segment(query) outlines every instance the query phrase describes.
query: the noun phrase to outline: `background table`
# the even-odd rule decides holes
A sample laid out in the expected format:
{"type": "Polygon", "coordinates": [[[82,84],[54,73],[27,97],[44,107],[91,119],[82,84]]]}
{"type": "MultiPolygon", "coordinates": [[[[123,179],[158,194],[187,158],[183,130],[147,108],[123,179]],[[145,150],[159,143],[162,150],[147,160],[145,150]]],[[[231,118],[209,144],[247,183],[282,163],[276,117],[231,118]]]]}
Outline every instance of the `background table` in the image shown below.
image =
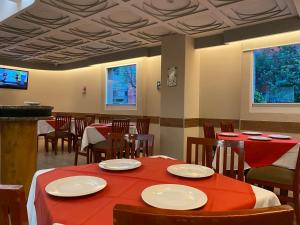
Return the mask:
{"type": "MultiPolygon", "coordinates": [[[[50,133],[55,131],[55,120],[38,120],[37,129],[37,135],[41,135],[50,133]]],[[[75,134],[75,123],[73,119],[71,121],[71,133],[74,134],[75,134]]]]}
{"type": "MultiPolygon", "coordinates": [[[[251,135],[247,135],[240,133],[238,137],[229,137],[225,136],[217,135],[217,138],[221,140],[237,140],[245,142],[245,169],[253,167],[260,167],[264,166],[273,165],[282,167],[290,169],[295,169],[298,154],[300,145],[298,140],[294,139],[273,139],[270,141],[262,141],[250,140],[247,138],[252,136],[251,135]]],[[[264,134],[261,136],[268,136],[268,134],[264,134]]],[[[215,165],[215,160],[213,161],[214,165],[215,165]]],[[[223,154],[220,155],[223,156],[223,154]]]]}
{"type": "Polygon", "coordinates": [[[208,197],[208,201],[205,206],[196,210],[210,211],[214,211],[240,209],[275,206],[280,204],[278,199],[274,193],[250,185],[224,176],[220,174],[216,174],[209,178],[203,179],[184,179],[167,173],[166,168],[171,165],[181,163],[181,161],[163,158],[141,158],[142,166],[135,170],[120,172],[109,172],[100,169],[97,164],[92,164],[75,167],[68,167],[55,169],[51,171],[38,171],[33,180],[29,198],[27,204],[31,225],[35,225],[37,220],[39,225],[50,224],[56,222],[65,224],[80,225],[92,225],[96,224],[107,225],[112,225],[112,215],[114,205],[118,203],[137,205],[148,207],[142,200],[140,196],[143,189],[152,185],[166,183],[183,184],[200,189],[206,193],[208,197]],[[93,195],[77,198],[59,198],[48,196],[44,189],[47,184],[54,180],[73,175],[88,175],[100,177],[106,180],[108,184],[105,189],[93,195]],[[35,221],[35,209],[36,207],[37,219],[35,221]]]}
{"type": "MultiPolygon", "coordinates": [[[[90,144],[95,144],[102,141],[105,141],[109,132],[111,132],[111,125],[99,124],[94,124],[94,125],[86,127],[83,134],[81,146],[81,151],[85,151],[83,150],[90,144]]],[[[135,134],[136,132],[136,126],[132,124],[129,128],[129,132],[132,134],[135,134]]]]}

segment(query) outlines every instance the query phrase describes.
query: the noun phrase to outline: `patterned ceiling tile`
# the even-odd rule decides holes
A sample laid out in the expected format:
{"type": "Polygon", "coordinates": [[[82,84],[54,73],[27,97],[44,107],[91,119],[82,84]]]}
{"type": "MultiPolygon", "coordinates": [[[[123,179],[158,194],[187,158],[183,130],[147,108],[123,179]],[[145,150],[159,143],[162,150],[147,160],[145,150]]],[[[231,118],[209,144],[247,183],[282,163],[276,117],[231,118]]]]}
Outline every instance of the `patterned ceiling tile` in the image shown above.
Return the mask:
{"type": "Polygon", "coordinates": [[[121,10],[123,11],[116,11],[114,12],[110,15],[106,17],[103,17],[99,19],[95,19],[93,20],[108,27],[111,27],[120,31],[125,32],[134,30],[139,28],[148,26],[154,24],[154,22],[152,22],[147,19],[145,19],[140,16],[136,14],[126,10],[121,10]]]}
{"type": "Polygon", "coordinates": [[[16,18],[38,25],[53,29],[61,27],[76,21],[79,19],[73,18],[70,17],[70,16],[57,12],[53,9],[50,8],[45,5],[41,4],[40,4],[33,8],[32,8],[18,15],[16,18]]]}
{"type": "Polygon", "coordinates": [[[40,40],[57,45],[68,47],[71,47],[83,44],[88,43],[88,41],[84,41],[83,39],[67,34],[60,32],[62,33],[57,33],[54,35],[44,37],[40,39],[40,40]]]}
{"type": "Polygon", "coordinates": [[[222,21],[212,14],[198,14],[185,20],[183,20],[179,19],[179,20],[173,23],[171,23],[171,25],[180,30],[186,34],[191,35],[206,33],[213,31],[216,31],[222,29],[227,28],[227,25],[222,21]]]}
{"type": "Polygon", "coordinates": [[[68,61],[72,60],[72,57],[65,56],[53,55],[45,55],[40,58],[56,62],[60,64],[66,61],[68,61]]]}
{"type": "Polygon", "coordinates": [[[30,38],[35,37],[44,33],[48,32],[50,30],[43,28],[39,27],[17,19],[13,18],[6,22],[0,23],[0,31],[2,31],[10,33],[15,35],[19,35],[24,36],[30,38]]]}
{"type": "Polygon", "coordinates": [[[71,34],[75,36],[79,36],[79,37],[88,39],[93,41],[102,39],[104,38],[113,36],[119,34],[108,29],[104,28],[99,25],[93,24],[95,23],[89,22],[91,23],[85,23],[81,25],[74,27],[68,29],[63,31],[64,32],[71,34]]]}
{"type": "Polygon", "coordinates": [[[102,54],[116,51],[116,49],[110,46],[108,46],[104,44],[96,42],[94,42],[92,43],[78,47],[78,49],[85,51],[92,54],[102,54]]]}
{"type": "Polygon", "coordinates": [[[160,26],[156,26],[158,27],[154,27],[150,28],[135,32],[130,34],[132,35],[139,38],[151,43],[153,43],[160,42],[162,37],[169,35],[171,35],[175,33],[169,30],[164,27],[160,26]]]}
{"type": "Polygon", "coordinates": [[[52,44],[48,44],[44,42],[40,41],[37,41],[33,42],[25,43],[21,45],[20,46],[33,49],[36,50],[45,52],[49,52],[58,51],[64,48],[65,47],[63,47],[56,45],[52,44]]]}
{"type": "Polygon", "coordinates": [[[83,0],[85,1],[79,0],[41,0],[41,2],[48,4],[52,6],[66,11],[83,17],[91,16],[92,15],[98,13],[115,6],[118,5],[118,4],[111,0],[83,0]]]}
{"type": "Polygon", "coordinates": [[[76,49],[71,49],[73,50],[65,50],[58,52],[58,54],[71,57],[74,58],[82,58],[91,57],[89,56],[94,55],[87,52],[76,49]]]}
{"type": "Polygon", "coordinates": [[[207,8],[201,4],[199,0],[145,0],[139,4],[135,4],[134,6],[150,15],[159,19],[162,21],[166,21],[172,19],[197,13],[207,10],[207,8]]]}
{"type": "Polygon", "coordinates": [[[210,0],[208,1],[216,7],[220,7],[222,6],[231,4],[243,1],[246,1],[244,0],[210,0]]]}
{"type": "Polygon", "coordinates": [[[21,47],[14,47],[16,48],[12,48],[6,49],[7,52],[12,53],[18,54],[20,55],[24,55],[30,57],[34,57],[39,55],[43,53],[42,52],[38,50],[32,50],[27,48],[21,47]]]}
{"type": "Polygon", "coordinates": [[[120,35],[115,37],[114,37],[110,39],[107,39],[104,43],[111,46],[122,49],[126,49],[139,47],[144,45],[145,44],[141,41],[136,40],[136,39],[120,35]]]}
{"type": "Polygon", "coordinates": [[[18,36],[9,34],[9,33],[4,32],[0,32],[0,49],[8,47],[12,45],[14,45],[24,40],[25,40],[25,38],[18,36]]]}
{"type": "Polygon", "coordinates": [[[244,1],[240,2],[239,4],[233,5],[222,10],[223,13],[237,25],[243,25],[245,24],[261,22],[279,17],[291,16],[292,14],[289,8],[287,3],[282,3],[284,4],[279,5],[277,0],[264,0],[263,5],[260,0],[252,0],[251,5],[244,1]]]}

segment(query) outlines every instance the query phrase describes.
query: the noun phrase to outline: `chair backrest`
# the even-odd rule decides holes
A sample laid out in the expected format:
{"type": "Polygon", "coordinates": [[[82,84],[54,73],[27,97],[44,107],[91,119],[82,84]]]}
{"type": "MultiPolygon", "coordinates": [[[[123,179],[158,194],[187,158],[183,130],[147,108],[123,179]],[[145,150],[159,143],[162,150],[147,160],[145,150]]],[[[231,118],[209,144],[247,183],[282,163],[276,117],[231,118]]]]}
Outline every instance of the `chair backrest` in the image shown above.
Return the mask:
{"type": "Polygon", "coordinates": [[[116,204],[113,210],[113,225],[131,225],[135,224],[152,225],[189,225],[193,224],[206,225],[255,225],[259,224],[266,225],[293,225],[294,211],[289,205],[284,205],[275,207],[255,209],[238,210],[218,212],[192,211],[168,210],[149,207],[122,205],[116,204]]]}
{"type": "Polygon", "coordinates": [[[204,137],[207,138],[214,138],[212,139],[216,138],[215,132],[213,124],[205,122],[203,125],[204,137]]]}
{"type": "Polygon", "coordinates": [[[244,146],[244,142],[242,141],[222,141],[220,146],[216,151],[215,155],[216,161],[216,166],[215,171],[218,173],[223,173],[223,174],[232,178],[237,179],[241,181],[244,181],[244,165],[245,159],[244,146]]]}
{"type": "Polygon", "coordinates": [[[112,123],[112,133],[120,133],[127,134],[129,133],[129,129],[130,121],[129,119],[116,119],[118,120],[113,120],[112,123]]]}
{"type": "Polygon", "coordinates": [[[126,158],[134,158],[134,152],[132,149],[133,146],[128,145],[131,141],[131,137],[128,135],[121,133],[109,133],[108,136],[107,140],[108,144],[108,148],[106,154],[106,159],[126,158]]]}
{"type": "Polygon", "coordinates": [[[143,118],[141,119],[137,119],[136,125],[137,133],[140,134],[149,134],[149,130],[150,120],[149,118],[143,118]]]}
{"type": "Polygon", "coordinates": [[[88,126],[95,123],[96,117],[96,115],[87,115],[83,118],[85,118],[86,124],[88,126]]]}
{"type": "Polygon", "coordinates": [[[88,120],[87,122],[86,117],[78,117],[76,118],[75,119],[75,133],[76,137],[82,137],[84,132],[85,127],[88,125],[88,120]]]}
{"type": "Polygon", "coordinates": [[[212,168],[212,163],[214,155],[215,150],[218,148],[221,141],[215,139],[209,138],[188,137],[187,138],[187,152],[186,159],[187,163],[202,164],[200,165],[206,166],[212,168]],[[201,161],[199,158],[201,153],[201,161]]]}
{"type": "Polygon", "coordinates": [[[112,123],[112,119],[108,117],[104,117],[100,116],[99,119],[99,123],[102,124],[107,124],[112,123]]]}
{"type": "Polygon", "coordinates": [[[57,115],[55,119],[55,129],[56,133],[58,131],[63,132],[61,131],[66,132],[70,132],[71,126],[71,121],[72,117],[67,115],[57,115]]]}
{"type": "Polygon", "coordinates": [[[152,156],[153,154],[154,139],[154,135],[150,134],[135,134],[133,140],[134,138],[135,151],[136,152],[135,155],[137,157],[143,157],[152,156]]]}
{"type": "Polygon", "coordinates": [[[22,185],[0,185],[0,224],[3,225],[28,225],[28,219],[26,207],[25,202],[25,193],[22,185]]]}
{"type": "Polygon", "coordinates": [[[221,131],[222,132],[234,132],[234,123],[231,121],[221,121],[220,125],[221,131]]]}
{"type": "Polygon", "coordinates": [[[299,147],[297,159],[295,169],[295,173],[293,182],[294,190],[298,189],[299,191],[300,187],[299,189],[300,177],[300,147],[299,147]]]}

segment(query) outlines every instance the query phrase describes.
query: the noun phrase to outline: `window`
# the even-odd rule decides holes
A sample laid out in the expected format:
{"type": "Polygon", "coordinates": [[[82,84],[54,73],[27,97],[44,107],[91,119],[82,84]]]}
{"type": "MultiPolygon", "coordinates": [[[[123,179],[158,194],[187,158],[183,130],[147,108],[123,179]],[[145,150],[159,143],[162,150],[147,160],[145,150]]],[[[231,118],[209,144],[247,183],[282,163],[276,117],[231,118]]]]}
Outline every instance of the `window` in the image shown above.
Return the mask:
{"type": "Polygon", "coordinates": [[[269,48],[254,50],[254,63],[253,86],[253,97],[254,103],[300,103],[300,44],[293,44],[289,45],[269,48]]]}
{"type": "Polygon", "coordinates": [[[107,68],[106,91],[106,105],[136,105],[136,64],[132,64],[134,65],[127,65],[108,68],[107,68]]]}

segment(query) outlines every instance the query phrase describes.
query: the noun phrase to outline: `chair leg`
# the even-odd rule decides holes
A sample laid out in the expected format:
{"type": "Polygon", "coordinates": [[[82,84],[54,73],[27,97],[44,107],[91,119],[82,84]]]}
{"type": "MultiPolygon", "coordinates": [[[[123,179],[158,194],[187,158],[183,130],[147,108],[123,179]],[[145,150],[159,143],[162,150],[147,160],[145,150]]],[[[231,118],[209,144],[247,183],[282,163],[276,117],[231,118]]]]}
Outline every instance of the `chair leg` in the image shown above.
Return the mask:
{"type": "Polygon", "coordinates": [[[64,138],[61,138],[61,149],[63,153],[64,151],[64,138]]]}
{"type": "Polygon", "coordinates": [[[77,166],[78,162],[78,150],[76,147],[75,154],[75,160],[74,165],[77,166]]]}
{"type": "Polygon", "coordinates": [[[47,153],[49,150],[49,144],[48,139],[45,135],[44,141],[45,139],[45,149],[47,153]]]}
{"type": "Polygon", "coordinates": [[[71,153],[72,151],[72,137],[68,137],[68,152],[71,153]]]}
{"type": "MultiPolygon", "coordinates": [[[[283,196],[288,196],[288,190],[280,189],[280,195],[283,196]]],[[[281,201],[282,204],[287,204],[287,201],[281,201]]]]}
{"type": "Polygon", "coordinates": [[[58,141],[58,139],[54,139],[53,141],[52,139],[52,149],[55,153],[55,155],[57,155],[57,151],[58,145],[57,147],[58,141]]]}
{"type": "Polygon", "coordinates": [[[299,225],[300,225],[300,213],[299,209],[300,211],[299,206],[299,193],[294,191],[293,193],[294,207],[295,214],[296,218],[296,224],[299,225]]]}
{"type": "Polygon", "coordinates": [[[87,153],[87,164],[89,164],[90,156],[90,149],[88,148],[86,149],[87,153]]]}

